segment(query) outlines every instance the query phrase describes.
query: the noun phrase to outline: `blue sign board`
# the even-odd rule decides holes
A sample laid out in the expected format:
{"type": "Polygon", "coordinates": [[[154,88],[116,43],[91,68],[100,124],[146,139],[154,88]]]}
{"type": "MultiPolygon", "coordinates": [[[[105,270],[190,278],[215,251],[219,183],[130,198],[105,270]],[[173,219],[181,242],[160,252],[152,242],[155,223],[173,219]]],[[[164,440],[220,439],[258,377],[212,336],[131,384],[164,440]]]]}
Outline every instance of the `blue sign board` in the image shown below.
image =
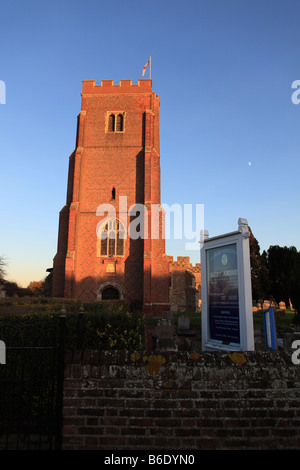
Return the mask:
{"type": "Polygon", "coordinates": [[[235,243],[225,246],[208,249],[206,253],[207,259],[207,274],[208,296],[208,312],[210,337],[212,340],[221,341],[227,343],[240,343],[239,310],[238,285],[237,256],[237,247],[235,243]]]}
{"type": "Polygon", "coordinates": [[[269,350],[276,350],[277,348],[276,330],[275,319],[274,309],[275,308],[271,307],[269,309],[263,310],[264,329],[265,335],[265,341],[266,349],[269,350]]]}

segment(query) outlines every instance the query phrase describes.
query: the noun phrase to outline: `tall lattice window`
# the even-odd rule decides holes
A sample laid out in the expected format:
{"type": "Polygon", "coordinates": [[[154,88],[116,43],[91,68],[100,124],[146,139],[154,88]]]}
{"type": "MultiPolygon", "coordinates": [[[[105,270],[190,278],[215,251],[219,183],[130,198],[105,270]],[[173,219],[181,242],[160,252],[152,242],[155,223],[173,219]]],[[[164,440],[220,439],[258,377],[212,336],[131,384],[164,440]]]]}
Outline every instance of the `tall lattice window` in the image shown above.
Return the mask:
{"type": "Polygon", "coordinates": [[[98,252],[98,256],[124,256],[125,232],[123,225],[118,219],[113,218],[100,226],[97,234],[99,239],[98,252]]]}

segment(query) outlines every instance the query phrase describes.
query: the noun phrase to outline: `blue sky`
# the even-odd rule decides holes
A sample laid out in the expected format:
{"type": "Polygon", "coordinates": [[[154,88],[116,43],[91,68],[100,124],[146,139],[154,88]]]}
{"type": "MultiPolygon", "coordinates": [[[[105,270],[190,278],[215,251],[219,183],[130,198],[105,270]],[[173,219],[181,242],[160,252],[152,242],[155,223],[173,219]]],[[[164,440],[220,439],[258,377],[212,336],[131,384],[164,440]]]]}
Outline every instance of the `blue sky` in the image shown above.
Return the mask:
{"type": "MultiPolygon", "coordinates": [[[[6,104],[0,104],[0,254],[8,261],[7,278],[25,286],[32,280],[42,280],[51,264],[57,248],[58,215],[66,200],[68,157],[74,149],[77,116],[80,110],[82,80],[131,79],[135,82],[142,77],[143,66],[151,55],[153,89],[160,97],[161,201],[166,204],[204,204],[204,226],[211,236],[236,230],[239,217],[246,218],[263,251],[271,245],[296,246],[300,251],[300,135],[300,106],[292,103],[292,81],[300,79],[300,2],[296,0],[167,0],[161,1],[125,0],[51,0],[2,0],[0,19],[1,58],[0,79],[5,82],[6,104]]],[[[191,262],[200,262],[199,251],[185,250],[185,241],[167,240],[166,254],[191,256],[191,262]]],[[[147,69],[144,79],[150,77],[147,69]]]]}

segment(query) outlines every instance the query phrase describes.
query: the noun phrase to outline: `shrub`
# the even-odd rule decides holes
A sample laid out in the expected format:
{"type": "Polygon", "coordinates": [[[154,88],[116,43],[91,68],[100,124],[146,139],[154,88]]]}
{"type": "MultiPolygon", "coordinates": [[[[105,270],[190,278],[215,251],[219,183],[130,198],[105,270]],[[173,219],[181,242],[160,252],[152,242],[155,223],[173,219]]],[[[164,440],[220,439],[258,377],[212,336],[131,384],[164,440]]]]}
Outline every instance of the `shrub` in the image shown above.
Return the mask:
{"type": "MultiPolygon", "coordinates": [[[[79,311],[82,302],[67,301],[65,302],[43,304],[43,308],[36,304],[28,306],[29,313],[8,313],[0,315],[0,339],[4,340],[7,346],[27,345],[32,346],[40,346],[54,344],[58,342],[58,324],[63,305],[65,311],[66,323],[66,334],[65,349],[76,349],[78,340],[79,311]],[[47,341],[45,336],[46,331],[47,341]]],[[[83,326],[82,349],[114,349],[143,350],[146,344],[145,321],[143,315],[139,312],[128,312],[126,302],[105,301],[100,303],[83,304],[84,311],[83,316],[83,326]]]]}

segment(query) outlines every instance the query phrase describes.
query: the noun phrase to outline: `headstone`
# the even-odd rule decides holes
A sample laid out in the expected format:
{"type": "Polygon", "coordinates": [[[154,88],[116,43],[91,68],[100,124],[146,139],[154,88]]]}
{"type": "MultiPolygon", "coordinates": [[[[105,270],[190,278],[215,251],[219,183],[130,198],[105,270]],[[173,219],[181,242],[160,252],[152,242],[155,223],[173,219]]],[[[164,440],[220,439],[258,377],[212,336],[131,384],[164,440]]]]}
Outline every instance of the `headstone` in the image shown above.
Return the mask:
{"type": "Polygon", "coordinates": [[[167,312],[165,312],[165,318],[168,324],[171,325],[175,322],[174,321],[173,312],[171,311],[167,312]]]}
{"type": "Polygon", "coordinates": [[[190,327],[190,318],[186,315],[180,315],[178,319],[178,329],[181,330],[188,330],[190,327]]]}
{"type": "Polygon", "coordinates": [[[279,301],[279,309],[281,310],[285,310],[286,309],[286,305],[285,302],[281,301],[280,303],[279,301]]]}
{"type": "Polygon", "coordinates": [[[158,321],[158,325],[156,326],[154,331],[152,335],[156,342],[155,349],[157,350],[161,350],[174,351],[178,350],[178,346],[176,340],[176,326],[170,324],[170,321],[164,318],[158,321]]]}
{"type": "Polygon", "coordinates": [[[190,318],[186,315],[180,315],[178,318],[178,335],[192,336],[196,334],[196,331],[192,329],[190,329],[190,318]]]}
{"type": "Polygon", "coordinates": [[[292,312],[294,310],[293,306],[291,302],[291,299],[289,299],[290,310],[291,308],[292,312]]]}

